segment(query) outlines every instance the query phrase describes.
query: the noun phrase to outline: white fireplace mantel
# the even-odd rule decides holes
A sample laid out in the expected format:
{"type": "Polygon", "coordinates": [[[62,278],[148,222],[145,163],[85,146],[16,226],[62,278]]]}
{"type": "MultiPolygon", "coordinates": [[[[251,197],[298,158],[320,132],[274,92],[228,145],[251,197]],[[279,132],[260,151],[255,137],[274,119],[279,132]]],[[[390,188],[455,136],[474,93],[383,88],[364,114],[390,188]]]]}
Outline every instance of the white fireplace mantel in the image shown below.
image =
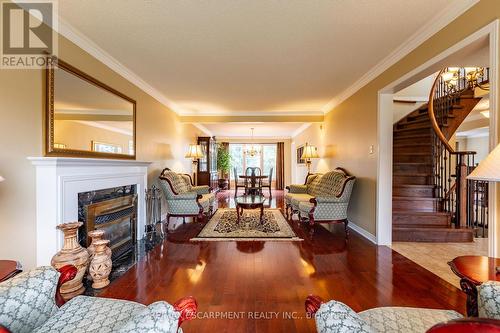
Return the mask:
{"type": "Polygon", "coordinates": [[[51,157],[27,157],[36,168],[36,205],[37,209],[36,216],[37,266],[44,265],[50,265],[50,261],[53,255],[62,248],[63,240],[63,234],[55,228],[59,224],[78,220],[78,193],[135,184],[138,197],[137,238],[142,238],[146,219],[144,191],[147,187],[147,173],[150,162],[130,160],[75,158],[51,157]]]}

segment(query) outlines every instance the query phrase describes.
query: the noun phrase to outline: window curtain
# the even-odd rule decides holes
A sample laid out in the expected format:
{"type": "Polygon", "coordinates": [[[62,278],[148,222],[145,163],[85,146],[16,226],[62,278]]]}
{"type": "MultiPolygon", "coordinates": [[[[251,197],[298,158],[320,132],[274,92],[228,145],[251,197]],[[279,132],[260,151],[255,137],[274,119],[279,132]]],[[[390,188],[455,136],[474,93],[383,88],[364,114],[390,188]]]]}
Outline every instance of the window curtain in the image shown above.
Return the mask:
{"type": "Polygon", "coordinates": [[[278,142],[277,144],[277,148],[276,169],[276,189],[279,190],[283,190],[284,188],[284,142],[278,142]]]}

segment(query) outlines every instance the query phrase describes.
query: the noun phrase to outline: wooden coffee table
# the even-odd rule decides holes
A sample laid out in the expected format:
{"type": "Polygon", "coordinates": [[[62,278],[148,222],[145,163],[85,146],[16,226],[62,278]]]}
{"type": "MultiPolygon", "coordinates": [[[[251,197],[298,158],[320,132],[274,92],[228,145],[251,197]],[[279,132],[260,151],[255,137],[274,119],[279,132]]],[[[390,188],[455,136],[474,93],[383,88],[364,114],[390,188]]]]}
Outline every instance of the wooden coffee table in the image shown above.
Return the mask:
{"type": "Polygon", "coordinates": [[[483,256],[459,256],[448,263],[451,269],[460,279],[460,283],[461,289],[467,294],[467,304],[466,302],[467,315],[473,317],[478,317],[477,286],[487,281],[500,281],[500,274],[497,274],[496,267],[500,266],[500,258],[495,258],[483,256]]]}
{"type": "Polygon", "coordinates": [[[264,204],[267,199],[261,195],[244,195],[242,196],[236,197],[235,202],[236,203],[237,221],[238,225],[240,222],[240,217],[243,213],[243,209],[255,209],[260,208],[260,221],[261,225],[263,222],[264,208],[264,204]]]}

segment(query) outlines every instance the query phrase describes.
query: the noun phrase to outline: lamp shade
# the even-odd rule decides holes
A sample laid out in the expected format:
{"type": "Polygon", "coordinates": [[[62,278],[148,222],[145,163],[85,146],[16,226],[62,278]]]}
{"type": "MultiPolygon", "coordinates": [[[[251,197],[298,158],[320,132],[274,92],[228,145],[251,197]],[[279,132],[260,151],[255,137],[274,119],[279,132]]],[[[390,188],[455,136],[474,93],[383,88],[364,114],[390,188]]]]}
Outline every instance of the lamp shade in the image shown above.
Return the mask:
{"type": "Polygon", "coordinates": [[[304,147],[303,155],[302,153],[301,159],[306,159],[319,158],[319,156],[317,152],[317,148],[314,146],[309,145],[305,144],[307,145],[304,147]]]}
{"type": "Polygon", "coordinates": [[[499,182],[500,180],[500,144],[483,160],[479,164],[469,176],[467,176],[467,179],[476,180],[499,182]]]}
{"type": "Polygon", "coordinates": [[[5,180],[1,175],[0,178],[0,182],[4,181],[5,180]]]}
{"type": "Polygon", "coordinates": [[[186,158],[190,158],[197,159],[202,158],[204,155],[201,146],[202,145],[190,144],[188,150],[187,154],[185,156],[186,158]]]}

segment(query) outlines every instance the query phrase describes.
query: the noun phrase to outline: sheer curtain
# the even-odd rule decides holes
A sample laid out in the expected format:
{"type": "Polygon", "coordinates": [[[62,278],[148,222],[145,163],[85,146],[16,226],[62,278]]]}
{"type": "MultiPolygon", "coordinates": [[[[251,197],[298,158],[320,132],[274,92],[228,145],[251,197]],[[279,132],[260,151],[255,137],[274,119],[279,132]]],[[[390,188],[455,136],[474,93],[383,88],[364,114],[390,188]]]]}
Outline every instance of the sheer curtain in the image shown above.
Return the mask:
{"type": "Polygon", "coordinates": [[[279,190],[283,190],[284,188],[284,142],[278,142],[277,145],[276,166],[276,189],[279,190]]]}

